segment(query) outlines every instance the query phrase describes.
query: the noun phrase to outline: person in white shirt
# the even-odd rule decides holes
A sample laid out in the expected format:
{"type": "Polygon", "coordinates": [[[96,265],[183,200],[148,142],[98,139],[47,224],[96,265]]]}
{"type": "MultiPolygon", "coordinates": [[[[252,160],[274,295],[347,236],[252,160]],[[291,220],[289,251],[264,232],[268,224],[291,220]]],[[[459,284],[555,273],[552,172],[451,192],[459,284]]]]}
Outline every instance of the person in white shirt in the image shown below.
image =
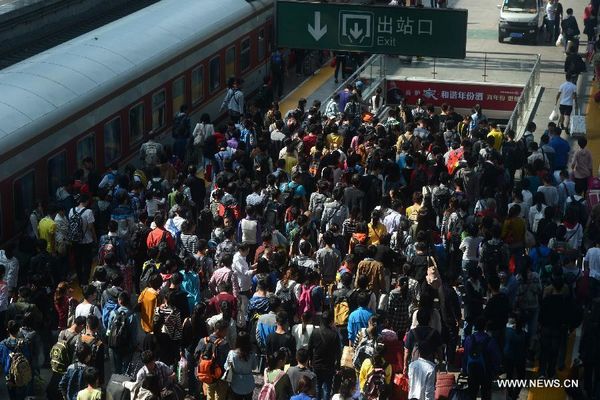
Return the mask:
{"type": "Polygon", "coordinates": [[[14,254],[15,248],[15,244],[12,242],[7,242],[0,251],[0,265],[4,265],[6,269],[5,272],[4,279],[7,285],[9,294],[12,295],[16,294],[18,280],[19,270],[20,265],[18,260],[14,254]]]}
{"type": "Polygon", "coordinates": [[[232,285],[236,288],[238,288],[239,292],[234,294],[238,299],[239,308],[238,315],[238,324],[245,327],[249,297],[251,296],[252,282],[252,277],[256,271],[255,269],[250,269],[249,265],[246,259],[250,251],[250,246],[246,243],[241,243],[238,248],[238,250],[234,255],[232,265],[233,279],[237,279],[237,285],[232,285]]]}
{"type": "Polygon", "coordinates": [[[93,244],[98,242],[94,225],[95,220],[93,211],[89,207],[90,198],[86,193],[80,196],[80,202],[78,206],[73,208],[69,211],[68,218],[70,220],[77,214],[80,216],[82,223],[83,238],[78,242],[74,242],[72,245],[74,251],[76,270],[80,284],[84,285],[88,283],[94,254],[96,250],[93,244]]]}
{"type": "Polygon", "coordinates": [[[431,400],[435,400],[436,371],[436,367],[434,363],[428,360],[419,357],[417,360],[411,362],[408,369],[409,385],[408,399],[431,400]]]}
{"type": "Polygon", "coordinates": [[[590,298],[598,298],[600,295],[600,241],[596,241],[593,247],[589,248],[584,258],[584,269],[589,270],[590,286],[590,298]]]}
{"type": "Polygon", "coordinates": [[[566,80],[559,88],[556,98],[556,102],[559,106],[560,117],[558,121],[558,126],[568,129],[569,125],[570,117],[574,107],[577,107],[577,87],[575,83],[577,76],[572,76],[567,73],[566,80]]]}
{"type": "Polygon", "coordinates": [[[102,320],[102,315],[100,307],[95,305],[97,296],[97,289],[92,285],[88,285],[83,287],[82,292],[83,292],[84,300],[76,307],[75,312],[75,318],[81,316],[86,317],[86,319],[88,315],[94,315],[98,317],[101,322],[102,320]]]}

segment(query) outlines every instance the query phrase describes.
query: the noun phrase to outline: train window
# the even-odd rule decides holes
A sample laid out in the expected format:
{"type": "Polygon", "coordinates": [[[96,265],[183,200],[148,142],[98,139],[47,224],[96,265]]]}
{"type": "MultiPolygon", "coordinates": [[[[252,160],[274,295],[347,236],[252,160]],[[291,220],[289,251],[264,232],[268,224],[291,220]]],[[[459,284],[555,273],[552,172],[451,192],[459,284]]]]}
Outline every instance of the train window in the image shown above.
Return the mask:
{"type": "Polygon", "coordinates": [[[233,47],[228,48],[225,55],[225,75],[228,80],[230,77],[234,77],[236,76],[235,71],[235,56],[236,50],[235,46],[231,46],[233,47]]]}
{"type": "Polygon", "coordinates": [[[241,41],[240,58],[240,69],[241,71],[245,71],[250,67],[251,61],[251,43],[250,38],[247,38],[241,41]]]}
{"type": "Polygon", "coordinates": [[[191,84],[192,103],[196,104],[202,100],[204,96],[204,66],[200,66],[193,70],[192,69],[191,84]]]}
{"type": "Polygon", "coordinates": [[[183,76],[173,82],[172,87],[173,114],[175,114],[179,112],[181,106],[185,104],[186,99],[185,98],[185,78],[183,76]]]}
{"type": "Polygon", "coordinates": [[[83,159],[89,157],[93,159],[91,160],[96,160],[95,153],[95,135],[92,133],[78,141],[77,146],[76,153],[78,166],[83,159]]]}
{"type": "Polygon", "coordinates": [[[215,56],[209,63],[209,89],[211,93],[215,92],[220,86],[220,60],[219,56],[215,56]]]}
{"type": "Polygon", "coordinates": [[[262,61],[265,57],[265,31],[266,30],[262,29],[258,32],[258,61],[262,61]]]}
{"type": "Polygon", "coordinates": [[[35,199],[35,172],[32,170],[20,178],[15,180],[13,184],[13,194],[14,216],[16,221],[23,222],[27,219],[28,215],[27,213],[32,210],[35,199]]]}
{"type": "Polygon", "coordinates": [[[64,182],[67,176],[67,167],[66,152],[64,151],[54,156],[48,160],[48,167],[47,171],[48,177],[48,183],[49,197],[54,198],[56,191],[64,182]]]}
{"type": "Polygon", "coordinates": [[[129,111],[129,126],[130,140],[130,144],[135,144],[143,138],[144,128],[144,103],[140,103],[132,107],[129,111]]]}
{"type": "Polygon", "coordinates": [[[113,162],[119,158],[121,154],[121,117],[117,117],[104,125],[104,162],[105,166],[109,166],[113,162]]]}
{"type": "Polygon", "coordinates": [[[165,90],[161,90],[152,96],[152,129],[156,131],[161,128],[165,125],[165,117],[166,107],[165,94],[165,90]]]}

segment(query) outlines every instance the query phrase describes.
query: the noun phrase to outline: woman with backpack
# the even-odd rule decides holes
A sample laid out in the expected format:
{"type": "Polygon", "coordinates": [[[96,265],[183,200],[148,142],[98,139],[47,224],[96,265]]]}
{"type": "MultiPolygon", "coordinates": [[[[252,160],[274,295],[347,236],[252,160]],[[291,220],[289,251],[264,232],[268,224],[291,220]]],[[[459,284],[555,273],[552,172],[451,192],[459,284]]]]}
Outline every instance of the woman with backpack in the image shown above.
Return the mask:
{"type": "Polygon", "coordinates": [[[251,342],[249,334],[244,331],[240,331],[237,336],[234,349],[229,351],[225,364],[226,374],[231,374],[230,389],[229,395],[232,400],[252,400],[253,391],[255,387],[255,382],[252,370],[257,367],[258,361],[256,354],[251,350],[251,342]]]}
{"type": "Polygon", "coordinates": [[[258,400],[269,400],[273,399],[278,400],[289,400],[293,394],[291,382],[288,375],[283,370],[288,358],[285,349],[280,349],[267,356],[268,366],[264,372],[264,384],[258,396],[258,400]]]}
{"type": "Polygon", "coordinates": [[[386,362],[384,358],[385,350],[385,345],[382,343],[377,343],[374,349],[373,356],[363,361],[359,374],[359,384],[361,392],[366,399],[385,399],[392,377],[392,366],[386,362]]]}

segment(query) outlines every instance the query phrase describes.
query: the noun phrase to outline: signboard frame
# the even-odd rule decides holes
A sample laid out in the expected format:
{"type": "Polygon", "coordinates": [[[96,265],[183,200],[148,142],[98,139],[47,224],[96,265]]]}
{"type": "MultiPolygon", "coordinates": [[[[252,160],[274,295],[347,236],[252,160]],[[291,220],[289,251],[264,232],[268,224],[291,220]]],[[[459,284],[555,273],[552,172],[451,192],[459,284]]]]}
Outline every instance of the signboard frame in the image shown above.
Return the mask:
{"type": "Polygon", "coordinates": [[[444,58],[465,58],[466,50],[468,10],[463,9],[399,7],[395,6],[305,2],[285,0],[277,0],[275,4],[275,34],[277,46],[281,47],[348,52],[363,52],[377,54],[389,54],[411,56],[426,56],[444,58]]]}

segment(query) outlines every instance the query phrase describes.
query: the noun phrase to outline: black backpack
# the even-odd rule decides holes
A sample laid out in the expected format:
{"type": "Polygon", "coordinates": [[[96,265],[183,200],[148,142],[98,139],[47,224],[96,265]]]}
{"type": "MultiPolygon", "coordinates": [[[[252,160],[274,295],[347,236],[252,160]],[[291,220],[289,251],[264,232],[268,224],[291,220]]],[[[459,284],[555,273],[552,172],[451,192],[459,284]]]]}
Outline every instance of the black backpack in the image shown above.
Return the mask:
{"type": "Polygon", "coordinates": [[[119,311],[115,316],[108,328],[107,335],[108,347],[119,352],[124,352],[130,346],[131,336],[130,327],[127,320],[128,314],[124,311],[119,311]]]}
{"type": "Polygon", "coordinates": [[[144,264],[142,272],[140,278],[139,288],[140,290],[141,291],[148,287],[150,283],[150,280],[152,276],[158,273],[158,271],[154,262],[148,262],[144,264]]]}
{"type": "Polygon", "coordinates": [[[481,261],[484,266],[493,266],[498,265],[502,268],[504,261],[504,246],[502,243],[492,244],[488,241],[482,245],[481,254],[481,261]]]}
{"type": "Polygon", "coordinates": [[[448,206],[449,202],[451,196],[450,189],[445,186],[437,186],[432,192],[432,205],[435,212],[437,216],[442,216],[445,210],[448,206]]]}
{"type": "Polygon", "coordinates": [[[568,215],[572,215],[577,217],[577,221],[584,227],[585,227],[587,220],[587,210],[585,204],[585,198],[581,198],[580,200],[576,200],[573,195],[570,195],[570,202],[567,208],[566,213],[568,215]]]}
{"type": "Polygon", "coordinates": [[[80,243],[84,239],[85,235],[83,224],[82,214],[88,209],[84,208],[79,212],[77,212],[76,208],[72,208],[72,215],[68,217],[67,241],[68,240],[73,243],[80,243]]]}

